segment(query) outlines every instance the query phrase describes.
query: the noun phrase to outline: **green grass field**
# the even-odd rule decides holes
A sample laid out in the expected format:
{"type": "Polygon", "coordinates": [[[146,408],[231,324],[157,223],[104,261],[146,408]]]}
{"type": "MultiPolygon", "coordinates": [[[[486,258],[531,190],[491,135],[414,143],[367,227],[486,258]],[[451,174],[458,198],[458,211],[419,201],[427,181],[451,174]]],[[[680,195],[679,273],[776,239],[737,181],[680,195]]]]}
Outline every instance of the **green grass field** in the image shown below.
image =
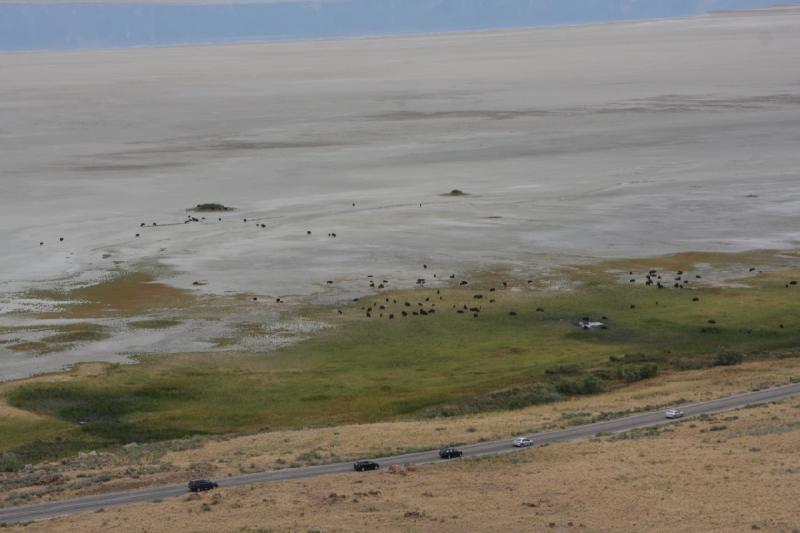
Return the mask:
{"type": "Polygon", "coordinates": [[[54,383],[32,383],[7,388],[3,396],[10,405],[49,417],[49,427],[38,420],[35,432],[0,419],[0,452],[12,450],[28,461],[113,445],[186,436],[352,423],[422,416],[443,405],[470,405],[478,398],[495,398],[481,404],[485,408],[519,407],[520,394],[512,394],[513,402],[495,392],[546,385],[553,394],[569,393],[563,382],[580,383],[590,374],[603,389],[625,383],[627,369],[656,364],[660,370],[709,366],[719,352],[734,351],[750,358],[800,353],[800,287],[785,286],[796,272],[764,274],[748,280],[750,288],[709,288],[679,290],[623,285],[596,270],[575,276],[582,282],[575,290],[563,292],[535,291],[518,281],[519,292],[501,288],[490,293],[491,277],[475,287],[390,293],[353,303],[340,318],[332,308],[306,309],[306,316],[329,319],[337,325],[291,347],[268,353],[233,352],[148,356],[137,365],[111,365],[104,374],[54,383]],[[574,324],[584,316],[596,319],[607,316],[608,329],[585,331],[574,324]],[[401,317],[402,310],[431,309],[435,302],[435,315],[401,317]],[[464,305],[482,307],[479,318],[453,310],[464,305]],[[362,307],[375,302],[387,307],[366,318],[362,307]]]}

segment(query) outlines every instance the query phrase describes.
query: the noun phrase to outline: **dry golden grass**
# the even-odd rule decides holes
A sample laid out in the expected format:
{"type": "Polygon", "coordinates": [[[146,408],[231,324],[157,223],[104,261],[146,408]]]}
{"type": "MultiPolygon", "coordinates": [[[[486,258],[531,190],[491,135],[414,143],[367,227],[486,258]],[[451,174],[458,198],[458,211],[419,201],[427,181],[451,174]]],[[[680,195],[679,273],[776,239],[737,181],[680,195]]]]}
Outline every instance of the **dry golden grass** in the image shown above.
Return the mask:
{"type": "MultiPolygon", "coordinates": [[[[79,377],[96,377],[102,375],[110,365],[109,363],[99,362],[93,362],[89,363],[81,363],[74,365],[70,370],[41,374],[29,377],[23,379],[4,382],[0,385],[0,391],[6,391],[24,384],[47,382],[66,382],[79,377]]],[[[36,414],[29,411],[19,410],[27,416],[36,414]]],[[[0,406],[9,407],[3,400],[0,396],[0,406]]]]}
{"type": "MultiPolygon", "coordinates": [[[[485,439],[506,438],[519,434],[567,426],[581,419],[587,420],[603,412],[618,412],[657,405],[666,405],[680,400],[700,401],[763,387],[783,384],[793,377],[800,377],[800,358],[747,363],[736,367],[719,367],[703,370],[668,374],[612,392],[513,411],[490,413],[472,416],[270,432],[224,439],[199,439],[199,447],[163,453],[170,444],[100,454],[95,458],[36,466],[40,469],[59,473],[66,484],[57,490],[55,485],[24,504],[141,487],[161,483],[182,482],[192,477],[207,476],[218,477],[259,470],[266,470],[344,459],[390,454],[409,449],[434,448],[450,442],[470,443],[485,439]],[[84,479],[99,478],[103,473],[109,477],[77,488],[71,483],[84,479]]],[[[102,375],[104,364],[79,365],[73,372],[89,375],[102,375]]],[[[28,412],[9,411],[10,407],[0,403],[0,415],[30,420],[28,412]]],[[[18,488],[13,492],[34,494],[44,488],[38,482],[31,486],[18,488]]],[[[63,373],[35,379],[69,379],[63,373]]]]}
{"type": "Polygon", "coordinates": [[[588,419],[603,412],[616,412],[656,405],[660,406],[683,400],[694,402],[786,383],[789,377],[800,377],[800,359],[748,363],[737,367],[719,367],[703,370],[668,374],[605,394],[578,398],[547,405],[535,406],[516,411],[488,413],[471,416],[344,426],[294,431],[278,431],[209,442],[199,449],[168,453],[163,460],[178,466],[187,467],[195,462],[214,465],[214,474],[224,474],[284,467],[293,463],[307,464],[307,459],[297,457],[315,451],[323,461],[336,456],[344,458],[372,457],[410,449],[432,449],[451,442],[469,443],[566,426],[575,420],[576,415],[588,419]]]}
{"type": "Polygon", "coordinates": [[[490,459],[461,461],[392,473],[348,474],[222,490],[197,496],[179,498],[12,528],[21,531],[217,531],[430,531],[443,532],[520,530],[527,531],[686,531],[727,532],[760,530],[795,531],[800,525],[797,497],[800,492],[800,404],[796,400],[728,413],[701,420],[687,420],[650,436],[635,435],[625,440],[608,438],[554,445],[490,459]]]}
{"type": "Polygon", "coordinates": [[[20,409],[14,407],[9,405],[4,402],[0,402],[0,418],[4,417],[23,418],[37,420],[46,418],[45,416],[34,413],[20,409]]]}

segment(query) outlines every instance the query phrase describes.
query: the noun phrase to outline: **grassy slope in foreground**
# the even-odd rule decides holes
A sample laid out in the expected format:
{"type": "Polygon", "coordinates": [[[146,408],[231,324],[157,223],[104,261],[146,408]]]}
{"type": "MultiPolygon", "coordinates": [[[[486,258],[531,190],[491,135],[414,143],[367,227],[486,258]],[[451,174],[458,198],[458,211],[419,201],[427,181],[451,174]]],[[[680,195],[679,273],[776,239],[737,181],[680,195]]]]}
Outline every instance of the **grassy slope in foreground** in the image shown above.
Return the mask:
{"type": "MultiPolygon", "coordinates": [[[[20,435],[13,417],[0,420],[0,433],[11,435],[13,446],[3,445],[30,461],[94,447],[199,434],[375,421],[409,417],[444,404],[469,409],[474,400],[500,389],[543,383],[551,394],[555,382],[581,383],[589,372],[600,377],[592,382],[601,387],[614,386],[625,374],[620,370],[644,364],[681,368],[707,366],[721,350],[735,350],[752,358],[775,352],[792,353],[800,340],[800,308],[795,287],[785,287],[797,272],[777,272],[748,279],[749,288],[700,288],[693,290],[660,290],[650,287],[621,285],[597,268],[577,276],[582,283],[574,291],[556,293],[528,290],[523,281],[519,293],[507,289],[489,293],[488,286],[432,290],[380,295],[381,303],[388,297],[396,317],[364,319],[360,307],[379,299],[363,299],[345,312],[341,325],[302,343],[269,354],[229,353],[148,357],[138,366],[110,366],[105,373],[65,382],[26,384],[9,388],[5,395],[10,404],[57,420],[60,428],[20,435]],[[428,307],[435,301],[438,311],[435,315],[398,318],[405,300],[428,307]],[[608,316],[609,330],[583,331],[573,324],[583,316],[608,316]],[[452,305],[482,305],[480,318],[454,312],[452,305]],[[480,303],[472,297],[479,292],[485,294],[480,303]]],[[[481,403],[480,408],[518,407],[518,403],[548,398],[522,395],[481,403]]]]}
{"type": "MultiPolygon", "coordinates": [[[[561,428],[636,412],[653,410],[676,404],[714,399],[745,391],[767,388],[800,379],[800,358],[759,360],[738,365],[679,372],[667,372],[656,377],[600,394],[576,397],[544,405],[446,418],[430,418],[293,430],[280,430],[234,436],[201,436],[114,448],[95,455],[76,455],[36,466],[36,476],[27,469],[0,475],[0,507],[71,498],[104,492],[115,492],[162,484],[181,483],[196,477],[223,478],[228,475],[399,454],[420,449],[430,450],[451,443],[472,443],[561,428]]],[[[93,365],[81,365],[75,372],[90,372],[93,365]]]]}
{"type": "Polygon", "coordinates": [[[697,531],[726,533],[738,531],[796,531],[799,525],[795,501],[800,489],[800,405],[794,400],[697,419],[689,419],[657,430],[635,431],[619,436],[553,445],[480,460],[455,461],[392,473],[385,470],[362,475],[348,474],[224,489],[205,494],[126,507],[111,512],[89,513],[22,526],[12,526],[11,531],[65,531],[100,532],[131,529],[133,524],[149,532],[171,532],[191,524],[191,530],[200,532],[233,531],[377,531],[419,531],[444,532],[521,530],[534,532],[635,531],[697,531]]]}

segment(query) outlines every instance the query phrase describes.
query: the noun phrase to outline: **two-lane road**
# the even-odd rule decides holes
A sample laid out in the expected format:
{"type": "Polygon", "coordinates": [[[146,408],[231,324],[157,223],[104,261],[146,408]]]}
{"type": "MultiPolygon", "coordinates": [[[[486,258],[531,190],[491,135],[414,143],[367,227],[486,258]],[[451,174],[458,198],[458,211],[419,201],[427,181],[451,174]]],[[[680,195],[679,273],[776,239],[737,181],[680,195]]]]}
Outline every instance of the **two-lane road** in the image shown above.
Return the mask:
{"type": "MultiPolygon", "coordinates": [[[[124,505],[151,501],[184,494],[188,491],[185,484],[174,484],[124,492],[105,494],[29,506],[0,509],[0,523],[12,523],[37,520],[124,505]]],[[[591,437],[599,433],[627,431],[672,422],[664,417],[663,410],[584,425],[556,431],[529,435],[536,445],[561,442],[591,437]]],[[[680,406],[687,417],[720,412],[757,404],[782,400],[800,394],[800,382],[789,385],[731,396],[715,400],[680,406]]],[[[228,487],[282,480],[300,479],[329,474],[353,472],[352,463],[337,463],[324,465],[239,475],[219,480],[220,487],[228,487]]],[[[515,450],[509,438],[461,447],[465,457],[471,457],[504,453],[515,450]]],[[[426,464],[440,461],[437,450],[433,450],[375,459],[383,467],[393,464],[426,464]]]]}

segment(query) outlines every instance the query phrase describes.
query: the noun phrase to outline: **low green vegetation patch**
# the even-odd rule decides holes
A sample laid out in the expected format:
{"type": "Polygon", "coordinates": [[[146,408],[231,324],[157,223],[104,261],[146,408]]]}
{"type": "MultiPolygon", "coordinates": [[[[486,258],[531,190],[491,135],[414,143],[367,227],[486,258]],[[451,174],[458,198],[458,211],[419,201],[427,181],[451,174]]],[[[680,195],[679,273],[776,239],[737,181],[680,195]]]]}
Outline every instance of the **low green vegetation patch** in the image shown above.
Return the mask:
{"type": "Polygon", "coordinates": [[[46,343],[54,343],[58,344],[71,343],[78,343],[98,341],[109,338],[109,334],[103,331],[97,330],[85,330],[81,331],[69,331],[44,337],[42,341],[46,343]]]}
{"type": "Polygon", "coordinates": [[[24,450],[38,442],[45,443],[49,448],[64,442],[68,438],[72,431],[70,424],[59,419],[44,417],[35,417],[27,418],[12,416],[0,416],[0,434],[3,449],[0,453],[13,453],[14,464],[26,464],[43,458],[60,457],[69,453],[75,453],[80,450],[90,449],[86,442],[81,442],[79,446],[64,453],[41,453],[37,450],[33,453],[25,453],[24,450]]]}
{"type": "Polygon", "coordinates": [[[180,325],[182,322],[178,320],[170,319],[152,319],[148,320],[130,321],[127,326],[138,329],[166,329],[180,325]]]}
{"type": "Polygon", "coordinates": [[[608,441],[611,442],[629,440],[636,440],[644,438],[649,438],[656,437],[665,433],[669,433],[674,431],[674,428],[667,426],[657,426],[655,427],[640,428],[624,432],[612,434],[608,436],[608,441]]]}
{"type": "Polygon", "coordinates": [[[229,337],[220,337],[212,339],[215,348],[226,348],[233,347],[238,345],[240,340],[239,338],[229,337]]]}
{"type": "Polygon", "coordinates": [[[60,347],[55,347],[43,342],[33,341],[23,341],[11,344],[7,346],[7,349],[17,352],[26,352],[42,354],[60,350],[60,347]]]}
{"type": "Polygon", "coordinates": [[[489,411],[511,410],[520,409],[528,406],[553,402],[563,399],[564,395],[558,391],[556,387],[549,383],[533,383],[528,385],[513,388],[465,399],[459,402],[431,407],[423,411],[423,416],[433,418],[459,416],[489,411]]]}
{"type": "Polygon", "coordinates": [[[744,359],[744,354],[734,351],[728,350],[724,350],[726,351],[719,352],[714,359],[714,364],[718,366],[731,366],[742,363],[744,359]]]}
{"type": "Polygon", "coordinates": [[[88,323],[78,323],[73,324],[54,326],[45,326],[30,328],[18,328],[14,331],[21,335],[28,335],[32,333],[44,333],[44,336],[35,340],[23,340],[19,338],[7,343],[7,349],[18,352],[26,352],[41,355],[65,350],[71,348],[74,344],[90,342],[106,339],[110,336],[104,327],[96,324],[88,323]]]}
{"type": "Polygon", "coordinates": [[[18,455],[10,452],[0,454],[0,472],[13,472],[18,470],[24,466],[21,460],[18,455]]]}
{"type": "Polygon", "coordinates": [[[189,432],[177,428],[154,426],[142,422],[147,414],[160,410],[179,394],[185,400],[189,399],[184,392],[157,386],[142,387],[121,394],[113,388],[92,387],[84,383],[51,383],[46,386],[26,386],[15,389],[10,396],[13,403],[21,405],[35,405],[37,412],[51,416],[60,421],[70,424],[68,429],[55,438],[35,438],[15,447],[14,454],[26,462],[72,454],[78,451],[101,448],[122,443],[155,441],[179,438],[204,433],[200,428],[189,432]]]}
{"type": "MultiPolygon", "coordinates": [[[[195,435],[370,422],[393,419],[451,415],[501,409],[513,409],[579,394],[591,394],[651,377],[666,370],[707,367],[773,356],[795,356],[800,345],[800,312],[796,289],[786,281],[798,273],[773,273],[749,278],[749,287],[726,288],[658,289],[650,286],[621,284],[592,270],[573,291],[557,293],[532,290],[524,281],[504,283],[488,276],[467,286],[388,293],[355,301],[349,307],[308,310],[307,315],[339,317],[338,327],[318,332],[306,341],[269,353],[218,352],[211,354],[160,355],[142,358],[141,364],[113,366],[100,378],[81,378],[65,383],[30,383],[7,391],[6,400],[14,406],[38,413],[64,425],[56,438],[29,438],[17,434],[14,447],[0,442],[0,452],[11,452],[29,462],[86,446],[107,446],[195,435]],[[586,318],[602,322],[605,328],[580,326],[586,318]]],[[[244,324],[240,335],[261,334],[259,324],[244,324]]]]}

